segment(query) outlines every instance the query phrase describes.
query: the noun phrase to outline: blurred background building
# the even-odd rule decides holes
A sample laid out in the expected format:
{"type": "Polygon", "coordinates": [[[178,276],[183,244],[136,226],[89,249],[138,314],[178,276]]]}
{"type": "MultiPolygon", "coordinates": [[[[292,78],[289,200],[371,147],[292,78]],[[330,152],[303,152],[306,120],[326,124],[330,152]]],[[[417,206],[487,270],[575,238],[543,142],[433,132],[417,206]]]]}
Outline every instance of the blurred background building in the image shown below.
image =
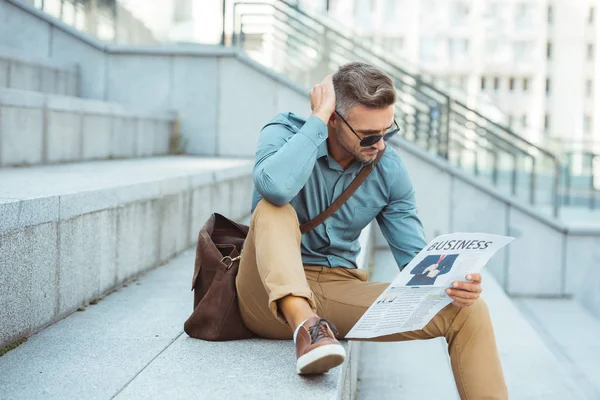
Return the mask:
{"type": "MultiPolygon", "coordinates": [[[[433,76],[436,83],[467,102],[471,107],[488,108],[488,113],[527,139],[552,151],[589,150],[600,151],[600,82],[594,78],[597,69],[599,26],[596,0],[290,0],[291,4],[318,15],[327,15],[393,56],[401,65],[410,65],[433,76]]],[[[165,42],[220,44],[223,26],[223,0],[165,0],[149,3],[143,0],[32,0],[34,5],[80,30],[84,30],[104,40],[120,43],[141,44],[165,42]]]]}
{"type": "Polygon", "coordinates": [[[598,56],[597,37],[598,33],[597,2],[592,0],[364,0],[301,0],[302,5],[313,10],[325,11],[342,23],[356,30],[360,35],[371,39],[385,50],[433,74],[450,86],[463,91],[471,97],[484,96],[497,105],[506,116],[506,123],[528,139],[554,150],[559,150],[568,147],[599,149],[600,125],[596,120],[600,117],[599,84],[594,78],[598,56]]]}

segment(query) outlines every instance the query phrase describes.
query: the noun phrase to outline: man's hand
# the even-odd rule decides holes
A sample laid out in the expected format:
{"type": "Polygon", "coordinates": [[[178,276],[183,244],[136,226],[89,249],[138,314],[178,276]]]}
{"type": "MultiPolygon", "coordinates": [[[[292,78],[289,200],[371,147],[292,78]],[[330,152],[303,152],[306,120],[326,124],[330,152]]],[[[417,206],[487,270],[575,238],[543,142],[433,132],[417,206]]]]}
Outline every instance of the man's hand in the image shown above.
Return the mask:
{"type": "Polygon", "coordinates": [[[333,84],[332,75],[328,75],[321,83],[314,86],[310,92],[310,99],[312,112],[312,116],[316,116],[323,120],[325,124],[328,124],[329,120],[335,109],[336,103],[335,93],[333,84]]]}
{"type": "Polygon", "coordinates": [[[452,283],[452,288],[446,289],[448,296],[454,300],[453,305],[461,308],[469,306],[475,303],[480,297],[482,291],[481,284],[481,275],[477,273],[471,273],[466,276],[466,279],[472,282],[466,282],[456,281],[452,283]]]}

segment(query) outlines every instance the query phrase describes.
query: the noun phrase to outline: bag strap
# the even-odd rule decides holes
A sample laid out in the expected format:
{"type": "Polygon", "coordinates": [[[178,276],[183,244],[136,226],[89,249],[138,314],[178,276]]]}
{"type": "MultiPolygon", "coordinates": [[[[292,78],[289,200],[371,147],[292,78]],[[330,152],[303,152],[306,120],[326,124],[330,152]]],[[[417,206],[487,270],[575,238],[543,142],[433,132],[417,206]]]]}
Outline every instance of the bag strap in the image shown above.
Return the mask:
{"type": "Polygon", "coordinates": [[[337,211],[353,194],[373,170],[382,156],[385,150],[379,152],[376,158],[372,163],[365,167],[363,167],[357,176],[338,198],[325,210],[320,214],[314,218],[300,226],[301,233],[303,234],[313,229],[318,226],[337,211]]]}

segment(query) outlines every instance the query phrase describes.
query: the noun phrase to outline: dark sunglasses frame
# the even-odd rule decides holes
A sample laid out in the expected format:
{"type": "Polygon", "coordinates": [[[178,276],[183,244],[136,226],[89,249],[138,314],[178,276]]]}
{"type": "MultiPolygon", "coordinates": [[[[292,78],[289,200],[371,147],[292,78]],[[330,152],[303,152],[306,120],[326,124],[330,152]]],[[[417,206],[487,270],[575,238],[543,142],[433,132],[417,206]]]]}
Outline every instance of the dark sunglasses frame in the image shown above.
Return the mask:
{"type": "Polygon", "coordinates": [[[382,139],[385,141],[389,140],[392,136],[399,132],[400,130],[399,126],[394,119],[394,123],[396,128],[389,131],[384,134],[375,134],[366,136],[361,138],[346,120],[342,117],[340,113],[336,109],[335,114],[345,123],[360,141],[360,147],[369,147],[374,145],[382,139]]]}

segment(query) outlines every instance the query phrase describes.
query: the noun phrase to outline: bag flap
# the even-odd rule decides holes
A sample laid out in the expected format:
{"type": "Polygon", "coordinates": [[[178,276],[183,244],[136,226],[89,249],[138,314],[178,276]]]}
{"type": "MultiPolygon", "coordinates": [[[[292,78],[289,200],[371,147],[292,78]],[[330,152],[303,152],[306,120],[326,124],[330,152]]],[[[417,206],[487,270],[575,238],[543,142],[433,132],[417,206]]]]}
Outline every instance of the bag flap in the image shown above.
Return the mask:
{"type": "Polygon", "coordinates": [[[232,221],[218,213],[214,213],[200,230],[197,244],[193,278],[192,279],[192,290],[194,290],[202,265],[207,265],[216,266],[220,265],[227,266],[220,261],[227,255],[233,258],[237,257],[241,252],[244,240],[246,239],[249,227],[232,221]]]}

